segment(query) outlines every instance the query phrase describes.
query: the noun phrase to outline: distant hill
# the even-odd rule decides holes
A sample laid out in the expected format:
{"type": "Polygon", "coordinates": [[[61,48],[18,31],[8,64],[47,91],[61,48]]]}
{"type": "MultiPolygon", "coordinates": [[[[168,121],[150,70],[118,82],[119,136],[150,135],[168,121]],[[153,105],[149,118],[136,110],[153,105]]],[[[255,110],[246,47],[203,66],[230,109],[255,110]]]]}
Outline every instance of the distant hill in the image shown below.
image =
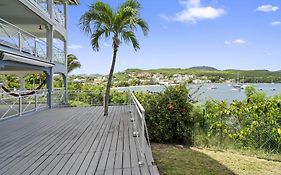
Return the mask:
{"type": "Polygon", "coordinates": [[[191,67],[188,69],[197,70],[204,70],[213,71],[217,71],[219,70],[213,67],[205,66],[194,66],[196,67],[191,67]]]}
{"type": "Polygon", "coordinates": [[[265,83],[276,82],[280,82],[281,84],[281,69],[280,71],[258,70],[241,70],[235,69],[219,70],[213,67],[205,66],[195,66],[197,67],[185,68],[168,68],[150,69],[146,70],[134,68],[135,69],[128,69],[123,73],[138,72],[142,72],[159,73],[164,74],[167,76],[171,76],[174,74],[192,74],[196,76],[197,77],[206,76],[213,82],[219,82],[219,79],[223,78],[224,79],[236,79],[238,74],[239,74],[241,81],[245,82],[254,83],[261,82],[265,83]]]}

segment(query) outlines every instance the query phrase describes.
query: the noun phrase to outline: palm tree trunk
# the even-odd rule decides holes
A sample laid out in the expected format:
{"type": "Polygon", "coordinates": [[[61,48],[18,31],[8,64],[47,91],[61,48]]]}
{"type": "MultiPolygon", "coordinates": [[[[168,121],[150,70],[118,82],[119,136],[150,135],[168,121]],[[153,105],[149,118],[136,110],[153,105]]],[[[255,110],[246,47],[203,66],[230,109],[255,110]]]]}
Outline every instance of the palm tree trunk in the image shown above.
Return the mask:
{"type": "Polygon", "coordinates": [[[113,55],[112,63],[108,79],[107,86],[106,85],[105,100],[104,98],[105,102],[104,111],[104,116],[108,116],[108,108],[110,96],[110,89],[113,75],[116,59],[118,48],[114,48],[113,55]]]}

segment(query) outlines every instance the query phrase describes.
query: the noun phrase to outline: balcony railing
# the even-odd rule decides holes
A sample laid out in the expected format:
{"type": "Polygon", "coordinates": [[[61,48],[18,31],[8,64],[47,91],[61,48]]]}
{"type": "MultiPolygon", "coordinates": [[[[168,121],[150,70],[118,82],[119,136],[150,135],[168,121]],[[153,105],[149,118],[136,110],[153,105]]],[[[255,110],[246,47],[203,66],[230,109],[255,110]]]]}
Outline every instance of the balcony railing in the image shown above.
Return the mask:
{"type": "MultiPolygon", "coordinates": [[[[42,109],[44,109],[48,107],[47,102],[47,98],[48,94],[47,90],[37,90],[36,92],[35,90],[33,95],[21,96],[22,95],[17,96],[13,96],[9,93],[0,93],[0,120],[2,119],[25,114],[29,112],[36,111],[42,109]]],[[[17,93],[21,94],[21,91],[17,93]]],[[[25,93],[29,91],[24,92],[25,93]]]]}
{"type": "MultiPolygon", "coordinates": [[[[60,4],[55,4],[54,2],[53,11],[54,19],[60,24],[65,27],[65,19],[63,10],[63,6],[60,4]]],[[[32,2],[32,1],[38,4],[44,11],[48,12],[48,4],[47,0],[28,0],[32,2]]]]}
{"type": "Polygon", "coordinates": [[[64,7],[60,4],[54,4],[53,13],[54,15],[54,19],[63,26],[65,27],[65,20],[64,13],[62,7],[64,7]]]}
{"type": "MultiPolygon", "coordinates": [[[[48,45],[46,41],[42,40],[31,34],[4,20],[0,18],[0,45],[19,51],[26,54],[29,54],[43,61],[51,62],[51,59],[47,57],[47,47],[48,45]]],[[[65,64],[66,62],[66,56],[65,51],[54,46],[53,49],[53,61],[57,63],[65,64]]]]}
{"type": "Polygon", "coordinates": [[[53,61],[57,63],[65,64],[66,62],[66,55],[64,51],[54,46],[53,49],[53,61]]]}
{"type": "Polygon", "coordinates": [[[48,4],[47,0],[28,0],[30,1],[34,1],[35,2],[43,9],[47,12],[48,10],[48,4]]]}
{"type": "Polygon", "coordinates": [[[0,18],[0,45],[8,47],[19,51],[23,53],[29,54],[38,58],[41,60],[45,61],[49,61],[51,60],[47,58],[47,43],[44,41],[25,31],[6,21],[0,18]]]}

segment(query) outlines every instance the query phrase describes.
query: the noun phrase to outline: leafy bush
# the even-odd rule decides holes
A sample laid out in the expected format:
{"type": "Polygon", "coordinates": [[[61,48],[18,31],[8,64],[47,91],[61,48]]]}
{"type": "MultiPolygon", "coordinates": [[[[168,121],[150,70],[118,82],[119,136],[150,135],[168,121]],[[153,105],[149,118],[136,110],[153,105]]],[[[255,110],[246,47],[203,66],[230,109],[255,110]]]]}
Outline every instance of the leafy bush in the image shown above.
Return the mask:
{"type": "Polygon", "coordinates": [[[151,141],[161,143],[177,143],[189,145],[192,145],[192,129],[194,122],[192,114],[193,105],[188,99],[189,92],[183,84],[178,86],[169,87],[162,93],[147,94],[142,93],[138,93],[137,96],[143,105],[146,111],[146,120],[149,133],[151,141]]]}
{"type": "MultiPolygon", "coordinates": [[[[223,101],[210,101],[206,102],[204,107],[205,113],[203,116],[203,124],[197,125],[200,129],[197,130],[199,140],[204,146],[209,145],[214,138],[219,141],[218,145],[223,146],[230,143],[236,147],[243,148],[250,148],[255,150],[260,149],[272,152],[281,152],[281,97],[278,96],[266,98],[264,93],[256,91],[253,87],[249,86],[245,91],[247,98],[241,101],[233,101],[233,103],[229,104],[223,101]],[[202,133],[205,133],[205,140],[202,133]]],[[[216,144],[211,146],[217,146],[216,144]]]]}

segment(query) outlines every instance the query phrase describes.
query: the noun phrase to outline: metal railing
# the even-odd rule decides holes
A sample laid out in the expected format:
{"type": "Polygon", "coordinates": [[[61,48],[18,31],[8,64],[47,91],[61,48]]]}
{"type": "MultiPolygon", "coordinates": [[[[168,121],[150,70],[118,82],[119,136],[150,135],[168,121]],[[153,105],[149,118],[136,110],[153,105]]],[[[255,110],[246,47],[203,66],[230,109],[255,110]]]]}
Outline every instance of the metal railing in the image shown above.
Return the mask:
{"type": "Polygon", "coordinates": [[[28,1],[32,1],[38,4],[44,11],[48,12],[48,4],[47,0],[30,0],[28,1]]]}
{"type": "Polygon", "coordinates": [[[0,18],[0,45],[2,45],[19,51],[36,57],[40,59],[40,60],[49,61],[47,57],[47,42],[46,42],[27,32],[8,22],[0,18]]]}
{"type": "Polygon", "coordinates": [[[48,107],[47,100],[48,93],[47,90],[33,90],[34,94],[30,95],[22,95],[20,94],[25,94],[32,91],[18,92],[19,96],[13,96],[9,93],[0,93],[0,119],[8,118],[11,117],[19,115],[20,116],[29,112],[36,111],[43,109],[48,107]]]}
{"type": "Polygon", "coordinates": [[[58,63],[65,64],[66,64],[66,55],[64,51],[54,46],[53,49],[53,61],[58,63]]]}
{"type": "MultiPolygon", "coordinates": [[[[131,114],[131,122],[133,122],[133,136],[137,138],[137,144],[139,148],[140,154],[141,156],[139,160],[139,164],[143,164],[144,162],[146,150],[147,144],[149,148],[148,151],[151,151],[151,147],[145,119],[145,110],[138,100],[137,99],[133,92],[129,91],[129,111],[131,114]]],[[[153,157],[151,156],[152,163],[154,162],[153,159],[153,157]]],[[[148,155],[152,155],[153,154],[149,153],[148,155]]]]}
{"type": "MultiPolygon", "coordinates": [[[[47,49],[48,45],[46,41],[42,40],[31,34],[6,21],[0,18],[0,45],[2,45],[19,51],[34,56],[40,60],[46,61],[48,62],[52,61],[47,56],[47,49]]],[[[66,56],[65,51],[56,47],[57,46],[53,46],[53,61],[58,63],[65,64],[66,62],[66,56]]]]}
{"type": "Polygon", "coordinates": [[[66,91],[63,89],[54,89],[52,92],[52,107],[58,107],[56,106],[66,105],[66,91]]]}
{"type": "Polygon", "coordinates": [[[54,4],[53,9],[54,19],[60,24],[65,27],[65,19],[63,9],[62,11],[63,6],[60,4],[54,4]]]}
{"type": "Polygon", "coordinates": [[[79,90],[75,91],[76,90],[71,90],[69,91],[68,92],[68,102],[70,106],[102,106],[103,104],[103,102],[104,92],[100,91],[83,91],[79,90]]]}

